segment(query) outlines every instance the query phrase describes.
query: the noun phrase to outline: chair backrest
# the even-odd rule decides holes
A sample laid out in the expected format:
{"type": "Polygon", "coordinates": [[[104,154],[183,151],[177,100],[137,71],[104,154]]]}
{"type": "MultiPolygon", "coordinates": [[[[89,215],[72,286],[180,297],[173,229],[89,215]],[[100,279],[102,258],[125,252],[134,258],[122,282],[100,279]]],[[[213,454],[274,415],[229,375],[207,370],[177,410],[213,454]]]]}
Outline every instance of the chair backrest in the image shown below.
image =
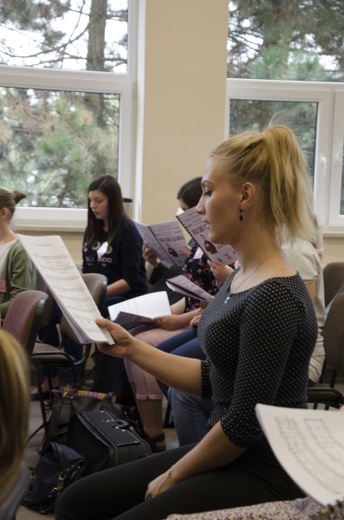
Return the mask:
{"type": "Polygon", "coordinates": [[[48,296],[44,306],[44,310],[41,319],[42,328],[47,328],[52,324],[54,315],[53,311],[55,307],[55,300],[48,286],[41,275],[37,269],[36,276],[36,289],[40,291],[45,292],[48,296]]]}
{"type": "Polygon", "coordinates": [[[335,297],[328,313],[323,330],[325,357],[326,364],[328,364],[342,375],[344,374],[344,294],[342,293],[335,297]]]}
{"type": "Polygon", "coordinates": [[[344,283],[344,262],[330,262],[324,266],[323,273],[324,282],[325,302],[325,307],[327,307],[331,301],[335,296],[341,287],[344,283]]]}
{"type": "Polygon", "coordinates": [[[3,324],[3,328],[13,335],[26,350],[29,356],[31,356],[38,332],[41,326],[41,320],[45,303],[48,297],[46,293],[38,290],[26,290],[17,294],[12,301],[6,314],[3,324]]]}
{"type": "MultiPolygon", "coordinates": [[[[98,308],[101,309],[104,303],[106,295],[107,283],[107,277],[99,273],[84,273],[82,277],[86,285],[98,308]]],[[[75,342],[80,344],[80,342],[64,316],[63,315],[61,322],[61,331],[69,336],[75,342]]]]}

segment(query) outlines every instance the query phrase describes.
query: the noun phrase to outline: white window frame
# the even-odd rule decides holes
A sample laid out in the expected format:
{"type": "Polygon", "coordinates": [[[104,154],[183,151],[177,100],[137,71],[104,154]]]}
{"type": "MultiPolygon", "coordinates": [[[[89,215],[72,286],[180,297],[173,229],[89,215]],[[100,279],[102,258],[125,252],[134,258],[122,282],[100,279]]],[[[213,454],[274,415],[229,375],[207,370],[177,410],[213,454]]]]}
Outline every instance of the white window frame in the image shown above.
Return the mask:
{"type": "Polygon", "coordinates": [[[316,133],[316,142],[314,172],[314,193],[315,211],[324,231],[339,231],[344,232],[344,216],[339,214],[340,206],[342,155],[344,128],[344,83],[288,81],[233,79],[227,79],[227,96],[225,126],[225,137],[229,136],[230,106],[230,99],[294,101],[316,102],[318,106],[318,113],[316,133]]]}
{"type": "MultiPolygon", "coordinates": [[[[128,52],[128,72],[124,74],[106,72],[41,69],[30,67],[22,67],[0,66],[0,85],[6,87],[16,87],[87,92],[99,92],[120,94],[119,150],[118,177],[124,197],[132,199],[134,190],[134,176],[135,168],[133,151],[135,147],[134,138],[135,134],[134,129],[135,116],[133,99],[135,95],[137,60],[137,26],[138,0],[129,0],[129,9],[128,32],[130,34],[128,52]]],[[[16,226],[22,229],[34,227],[39,228],[69,229],[78,230],[85,227],[87,218],[87,209],[43,208],[22,207],[18,206],[13,221],[16,226]]]]}

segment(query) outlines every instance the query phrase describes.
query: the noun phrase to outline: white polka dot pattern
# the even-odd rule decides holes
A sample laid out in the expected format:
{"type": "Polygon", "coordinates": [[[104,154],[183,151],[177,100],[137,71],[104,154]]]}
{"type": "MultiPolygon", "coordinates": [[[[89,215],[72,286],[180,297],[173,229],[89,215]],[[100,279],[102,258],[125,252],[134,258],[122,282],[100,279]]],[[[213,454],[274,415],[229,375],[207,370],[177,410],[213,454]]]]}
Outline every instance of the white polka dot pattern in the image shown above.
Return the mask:
{"type": "Polygon", "coordinates": [[[223,429],[228,438],[238,446],[249,448],[263,435],[255,415],[255,404],[260,403],[299,408],[305,407],[309,362],[317,337],[317,322],[312,303],[305,285],[298,274],[290,277],[272,278],[248,290],[232,295],[227,300],[228,288],[235,275],[235,272],[223,286],[213,301],[204,312],[198,328],[198,333],[202,347],[207,354],[207,360],[202,362],[202,376],[203,396],[213,398],[213,410],[209,423],[211,427],[220,420],[223,429]]]}

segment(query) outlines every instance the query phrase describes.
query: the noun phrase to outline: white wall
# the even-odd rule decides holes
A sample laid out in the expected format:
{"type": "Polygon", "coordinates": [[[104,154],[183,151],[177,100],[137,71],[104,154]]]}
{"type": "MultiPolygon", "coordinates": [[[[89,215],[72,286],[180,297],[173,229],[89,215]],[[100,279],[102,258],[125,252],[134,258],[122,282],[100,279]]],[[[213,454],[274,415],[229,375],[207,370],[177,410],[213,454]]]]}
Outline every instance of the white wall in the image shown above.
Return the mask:
{"type": "Polygon", "coordinates": [[[136,196],[140,198],[140,188],[142,195],[138,217],[146,224],[173,219],[177,206],[176,195],[181,185],[191,178],[202,175],[205,163],[210,149],[223,140],[226,86],[226,52],[228,25],[228,0],[217,0],[213,2],[205,0],[147,0],[140,3],[139,28],[138,128],[136,161],[137,189],[136,196]],[[142,187],[139,180],[142,174],[142,187]]]}

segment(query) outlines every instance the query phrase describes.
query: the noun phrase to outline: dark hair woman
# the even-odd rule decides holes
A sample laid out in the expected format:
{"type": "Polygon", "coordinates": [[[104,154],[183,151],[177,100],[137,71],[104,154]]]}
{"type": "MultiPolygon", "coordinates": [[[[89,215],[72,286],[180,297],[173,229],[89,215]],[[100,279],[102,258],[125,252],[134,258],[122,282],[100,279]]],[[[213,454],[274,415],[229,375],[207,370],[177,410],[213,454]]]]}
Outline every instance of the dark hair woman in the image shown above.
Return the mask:
{"type": "MultiPolygon", "coordinates": [[[[109,175],[104,175],[91,182],[88,189],[88,221],[84,236],[82,272],[94,272],[104,274],[107,278],[108,282],[104,313],[106,316],[108,306],[130,298],[144,294],[147,290],[147,283],[144,260],[142,254],[142,240],[133,221],[127,215],[124,207],[121,188],[116,179],[109,175]]],[[[116,393],[118,402],[122,402],[126,400],[124,393],[126,384],[126,378],[123,364],[123,360],[113,358],[109,364],[109,357],[97,351],[93,391],[116,393]]]]}

